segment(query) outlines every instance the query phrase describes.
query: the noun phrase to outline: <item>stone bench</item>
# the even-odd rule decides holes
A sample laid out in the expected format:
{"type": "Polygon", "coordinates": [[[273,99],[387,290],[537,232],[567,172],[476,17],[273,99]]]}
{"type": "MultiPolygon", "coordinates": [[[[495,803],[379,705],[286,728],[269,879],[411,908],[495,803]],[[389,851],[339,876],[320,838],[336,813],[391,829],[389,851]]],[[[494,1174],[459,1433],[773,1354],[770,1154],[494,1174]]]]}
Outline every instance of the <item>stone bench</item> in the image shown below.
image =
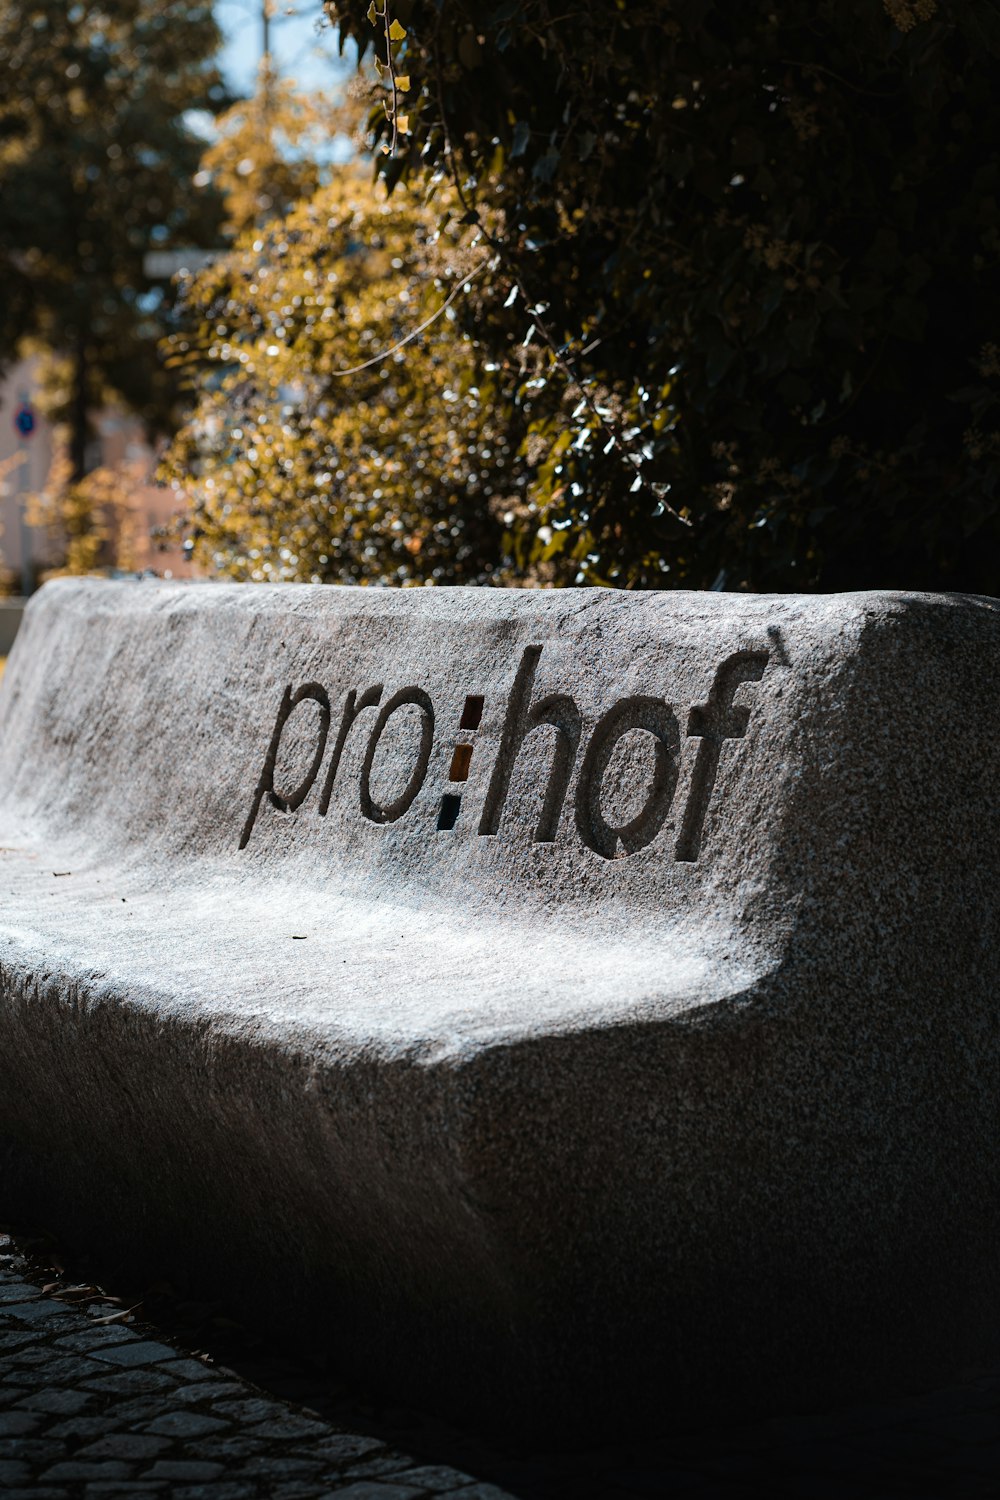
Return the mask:
{"type": "Polygon", "coordinates": [[[811,597],[164,585],[59,581],[32,599],[0,693],[0,1164],[5,1202],[177,1281],[185,1273],[328,1345],[366,1378],[469,1419],[588,1429],[669,1414],[683,1420],[801,1407],[931,1380],[998,1351],[998,1081],[1000,606],[986,599],[892,594],[811,597]]]}

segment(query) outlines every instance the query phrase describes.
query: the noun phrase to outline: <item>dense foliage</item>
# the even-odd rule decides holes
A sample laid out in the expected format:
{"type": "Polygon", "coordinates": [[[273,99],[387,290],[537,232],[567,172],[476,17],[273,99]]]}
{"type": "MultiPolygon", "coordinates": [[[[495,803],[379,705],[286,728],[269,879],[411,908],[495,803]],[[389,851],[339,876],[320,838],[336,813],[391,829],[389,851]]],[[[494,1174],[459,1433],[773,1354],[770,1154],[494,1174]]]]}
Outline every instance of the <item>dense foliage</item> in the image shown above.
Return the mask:
{"type": "Polygon", "coordinates": [[[376,54],[383,105],[372,117],[387,181],[447,182],[495,271],[478,279],[464,309],[503,402],[511,402],[529,501],[517,511],[515,542],[523,569],[545,560],[559,579],[726,587],[949,586],[995,592],[1000,517],[1000,10],[995,0],[593,0],[336,0],[331,11],[343,34],[376,54]]]}
{"type": "Polygon", "coordinates": [[[233,104],[215,121],[215,139],[203,156],[199,179],[208,178],[225,201],[227,233],[236,234],[289,211],[297,202],[311,196],[326,178],[317,161],[317,146],[329,144],[329,137],[338,127],[340,112],[325,99],[299,91],[288,81],[275,76],[269,59],[263,60],[254,94],[233,104]]]}
{"type": "Polygon", "coordinates": [[[209,4],[181,0],[44,0],[0,0],[0,364],[14,357],[20,337],[33,335],[62,359],[55,414],[69,424],[72,473],[80,479],[88,467],[88,413],[115,396],[159,432],[168,427],[175,413],[177,385],[157,357],[157,345],[171,319],[168,282],[148,276],[144,259],[150,250],[218,244],[222,205],[217,194],[200,190],[194,182],[204,144],[189,127],[191,110],[217,111],[229,101],[213,59],[220,40],[209,4]]]}
{"type": "Polygon", "coordinates": [[[191,371],[198,403],[165,459],[161,476],[188,498],[195,557],[210,570],[240,579],[330,582],[465,582],[486,580],[503,560],[503,515],[512,516],[509,444],[495,405],[477,385],[474,346],[455,331],[455,309],[484,263],[436,232],[436,217],[402,191],[388,203],[384,191],[356,172],[344,171],[286,217],[244,234],[233,251],[194,279],[185,293],[191,329],[172,340],[172,362],[191,371]]]}

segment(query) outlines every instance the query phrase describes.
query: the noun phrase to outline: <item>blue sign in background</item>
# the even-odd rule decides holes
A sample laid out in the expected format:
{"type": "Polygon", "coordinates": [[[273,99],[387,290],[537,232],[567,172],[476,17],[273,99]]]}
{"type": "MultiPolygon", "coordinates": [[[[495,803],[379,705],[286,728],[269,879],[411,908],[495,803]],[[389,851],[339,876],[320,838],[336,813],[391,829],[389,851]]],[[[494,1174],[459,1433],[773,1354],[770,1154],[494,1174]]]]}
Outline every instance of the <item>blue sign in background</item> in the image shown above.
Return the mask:
{"type": "Polygon", "coordinates": [[[14,421],[15,428],[22,437],[29,437],[35,429],[36,421],[33,409],[27,403],[22,403],[15,414],[14,421]]]}

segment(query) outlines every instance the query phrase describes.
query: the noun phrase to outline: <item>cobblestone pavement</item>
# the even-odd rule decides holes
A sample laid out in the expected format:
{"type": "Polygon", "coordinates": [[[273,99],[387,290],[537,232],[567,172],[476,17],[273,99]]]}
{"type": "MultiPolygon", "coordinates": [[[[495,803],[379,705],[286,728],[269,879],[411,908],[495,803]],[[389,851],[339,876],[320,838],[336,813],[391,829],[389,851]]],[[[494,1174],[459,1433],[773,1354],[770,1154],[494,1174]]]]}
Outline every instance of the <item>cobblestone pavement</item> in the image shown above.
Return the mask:
{"type": "MultiPolygon", "coordinates": [[[[7,1500],[125,1500],[157,1494],[180,1500],[416,1500],[445,1496],[458,1500],[508,1500],[503,1491],[448,1466],[421,1464],[372,1437],[338,1431],[312,1414],[268,1396],[222,1369],[216,1369],[116,1323],[102,1322],[100,1306],[85,1311],[63,1304],[0,1264],[0,1494],[7,1500]]],[[[104,1316],[118,1316],[118,1309],[106,1306],[104,1316]]]]}
{"type": "Polygon", "coordinates": [[[0,1495],[5,1500],[119,1500],[150,1494],[185,1500],[412,1500],[446,1495],[461,1500],[736,1500],[761,1495],[777,1500],[993,1500],[1000,1498],[1000,1367],[972,1373],[963,1381],[929,1394],[829,1413],[578,1452],[543,1452],[501,1448],[409,1409],[372,1406],[298,1362],[264,1352],[241,1362],[256,1384],[168,1345],[147,1330],[123,1327],[120,1306],[92,1301],[85,1311],[44,1294],[16,1249],[0,1237],[0,1495]]]}

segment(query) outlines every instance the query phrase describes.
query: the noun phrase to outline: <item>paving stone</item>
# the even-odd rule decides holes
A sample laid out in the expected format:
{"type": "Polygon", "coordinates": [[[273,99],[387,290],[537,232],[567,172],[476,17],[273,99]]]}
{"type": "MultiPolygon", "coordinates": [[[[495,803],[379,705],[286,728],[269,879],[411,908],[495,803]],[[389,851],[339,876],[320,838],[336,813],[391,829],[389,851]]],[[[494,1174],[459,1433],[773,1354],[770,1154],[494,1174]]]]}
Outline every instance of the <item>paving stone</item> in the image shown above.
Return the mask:
{"type": "Polygon", "coordinates": [[[230,1425],[217,1418],[190,1411],[166,1412],[147,1425],[144,1430],[151,1433],[180,1438],[198,1438],[210,1433],[223,1431],[230,1425]]]}
{"type": "Polygon", "coordinates": [[[9,1354],[16,1350],[38,1342],[43,1336],[41,1333],[28,1329],[10,1329],[0,1333],[0,1354],[4,1353],[9,1354]]]}
{"type": "Polygon", "coordinates": [[[78,1450],[76,1456],[80,1458],[117,1458],[136,1461],[156,1458],[170,1446],[170,1439],[147,1434],[127,1433],[108,1433],[87,1446],[78,1450]]]}
{"type": "Polygon", "coordinates": [[[16,1303],[4,1305],[0,1312],[0,1326],[9,1326],[12,1320],[31,1325],[55,1323],[61,1320],[72,1320],[74,1312],[49,1298],[44,1298],[32,1302],[20,1301],[16,1303]]]}
{"type": "Polygon", "coordinates": [[[325,1500],[334,1493],[325,1487],[317,1489],[315,1485],[309,1481],[286,1480],[277,1482],[273,1481],[269,1482],[267,1494],[270,1500],[325,1500]]]}
{"type": "Polygon", "coordinates": [[[256,1484],[252,1482],[246,1483],[238,1481],[219,1482],[215,1481],[207,1484],[175,1485],[172,1492],[172,1500],[257,1500],[259,1491],[256,1484]]]}
{"type": "Polygon", "coordinates": [[[399,1481],[418,1486],[422,1485],[427,1489],[433,1491],[451,1491],[463,1485],[468,1486],[469,1476],[454,1468],[447,1466],[426,1465],[399,1470],[399,1481]]]}
{"type": "Polygon", "coordinates": [[[85,1361],[83,1357],[69,1352],[56,1350],[53,1344],[48,1338],[42,1337],[27,1347],[13,1351],[5,1359],[6,1366],[14,1371],[29,1370],[42,1364],[47,1368],[61,1361],[68,1367],[79,1370],[92,1368],[85,1361]]]}
{"type": "Polygon", "coordinates": [[[72,1500],[72,1494],[70,1489],[32,1485],[26,1488],[15,1488],[4,1492],[4,1500],[72,1500]]]}
{"type": "Polygon", "coordinates": [[[0,1452],[5,1459],[23,1461],[37,1466],[51,1464],[56,1456],[55,1449],[64,1446],[47,1435],[43,1437],[9,1438],[4,1440],[0,1452]]]}
{"type": "Polygon", "coordinates": [[[402,1469],[412,1466],[412,1461],[401,1455],[390,1451],[386,1451],[372,1459],[350,1465],[347,1472],[351,1478],[375,1478],[383,1475],[396,1474],[402,1469]]]}
{"type": "Polygon", "coordinates": [[[136,1340],[137,1336],[124,1328],[87,1327],[68,1334],[60,1335],[56,1341],[56,1347],[87,1353],[106,1347],[123,1344],[130,1340],[136,1340]]]}
{"type": "Polygon", "coordinates": [[[72,1355],[56,1355],[53,1351],[47,1359],[43,1356],[36,1360],[33,1356],[30,1362],[22,1362],[19,1355],[13,1368],[6,1371],[4,1378],[8,1384],[35,1387],[39,1382],[38,1370],[44,1368],[46,1384],[52,1385],[84,1383],[95,1368],[88,1360],[72,1355]]]}
{"type": "Polygon", "coordinates": [[[30,1392],[18,1400],[18,1409],[43,1412],[55,1415],[76,1415],[93,1405],[96,1399],[93,1393],[70,1390],[51,1390],[43,1389],[30,1392]]]}
{"type": "Polygon", "coordinates": [[[173,1364],[177,1358],[173,1351],[160,1344],[140,1340],[132,1343],[118,1345],[93,1351],[93,1358],[113,1364],[131,1368],[155,1364],[160,1365],[168,1361],[173,1364]]]}
{"type": "Polygon", "coordinates": [[[0,1490],[5,1493],[8,1487],[27,1481],[31,1474],[31,1467],[27,1462],[8,1458],[0,1458],[0,1490]]]}
{"type": "Polygon", "coordinates": [[[345,1462],[374,1454],[386,1446],[379,1440],[366,1436],[356,1436],[349,1434],[334,1434],[316,1443],[313,1450],[333,1460],[341,1460],[345,1462]]]}
{"type": "MultiPolygon", "coordinates": [[[[166,1402],[162,1394],[155,1393],[131,1399],[115,1402],[113,1408],[115,1422],[124,1427],[132,1427],[141,1428],[164,1411],[166,1402]]],[[[173,1391],[168,1399],[173,1402],[173,1391]]]]}
{"type": "Polygon", "coordinates": [[[167,1493],[169,1487],[166,1481],[149,1481],[141,1479],[133,1479],[126,1481],[91,1484],[86,1487],[85,1500],[131,1500],[132,1495],[162,1495],[167,1493]]]}
{"type": "Polygon", "coordinates": [[[0,1413],[0,1439],[10,1437],[26,1435],[32,1433],[41,1425],[42,1419],[40,1415],[26,1411],[6,1411],[0,1413]]]}
{"type": "Polygon", "coordinates": [[[124,1480],[131,1477],[132,1466],[122,1461],[102,1460],[90,1462],[73,1460],[58,1463],[41,1475],[43,1482],[78,1481],[89,1483],[102,1479],[115,1479],[124,1480]]]}
{"type": "Polygon", "coordinates": [[[205,1461],[183,1460],[159,1460],[149,1469],[145,1471],[143,1476],[154,1480],[159,1479],[174,1482],[206,1482],[215,1479],[225,1471],[222,1464],[205,1461]]]}
{"type": "Polygon", "coordinates": [[[274,1445],[264,1440],[256,1440],[238,1432],[231,1435],[231,1429],[222,1437],[211,1435],[198,1439],[187,1440],[184,1445],[185,1453],[191,1456],[209,1460],[236,1463],[260,1454],[266,1454],[272,1451],[274,1445]]]}
{"type": "Polygon", "coordinates": [[[208,1385],[201,1383],[178,1387],[171,1396],[173,1401],[183,1405],[188,1405],[205,1402],[213,1414],[226,1415],[220,1410],[223,1403],[242,1396],[247,1388],[234,1381],[212,1380],[208,1385]]]}
{"type": "Polygon", "coordinates": [[[152,1392],[162,1392],[173,1387],[173,1381],[164,1374],[150,1370],[137,1369],[99,1377],[90,1377],[82,1382],[88,1389],[101,1393],[141,1394],[152,1392]]]}
{"type": "Polygon", "coordinates": [[[278,1410],[269,1420],[254,1423],[246,1429],[249,1435],[257,1438],[274,1439],[281,1442],[286,1442],[304,1438],[325,1436],[329,1427],[324,1423],[278,1410]]]}
{"type": "Polygon", "coordinates": [[[273,1400],[259,1397],[218,1401],[213,1393],[212,1408],[217,1414],[244,1423],[253,1423],[283,1415],[282,1406],[273,1400]]]}
{"type": "Polygon", "coordinates": [[[48,1428],[46,1436],[50,1438],[69,1441],[76,1440],[96,1440],[116,1425],[113,1413],[106,1415],[80,1415],[60,1420],[48,1428]]]}
{"type": "Polygon", "coordinates": [[[29,1283],[14,1281],[0,1285],[0,1305],[14,1303],[23,1303],[40,1298],[42,1294],[38,1287],[29,1283]]]}
{"type": "Polygon", "coordinates": [[[260,1455],[248,1459],[239,1465],[237,1472],[241,1478],[289,1478],[311,1474],[317,1474],[326,1467],[324,1461],[316,1456],[300,1457],[278,1457],[271,1455],[260,1455]]]}
{"type": "MultiPolygon", "coordinates": [[[[168,1368],[172,1378],[191,1382],[210,1379],[222,1374],[230,1375],[228,1371],[223,1371],[197,1360],[177,1355],[174,1351],[170,1350],[171,1357],[169,1363],[164,1368],[168,1368]]],[[[160,1346],[166,1348],[170,1346],[160,1346]]]]}
{"type": "Polygon", "coordinates": [[[326,1487],[317,1488],[314,1484],[308,1481],[285,1481],[271,1484],[267,1492],[269,1500],[335,1500],[336,1492],[326,1487]]]}

